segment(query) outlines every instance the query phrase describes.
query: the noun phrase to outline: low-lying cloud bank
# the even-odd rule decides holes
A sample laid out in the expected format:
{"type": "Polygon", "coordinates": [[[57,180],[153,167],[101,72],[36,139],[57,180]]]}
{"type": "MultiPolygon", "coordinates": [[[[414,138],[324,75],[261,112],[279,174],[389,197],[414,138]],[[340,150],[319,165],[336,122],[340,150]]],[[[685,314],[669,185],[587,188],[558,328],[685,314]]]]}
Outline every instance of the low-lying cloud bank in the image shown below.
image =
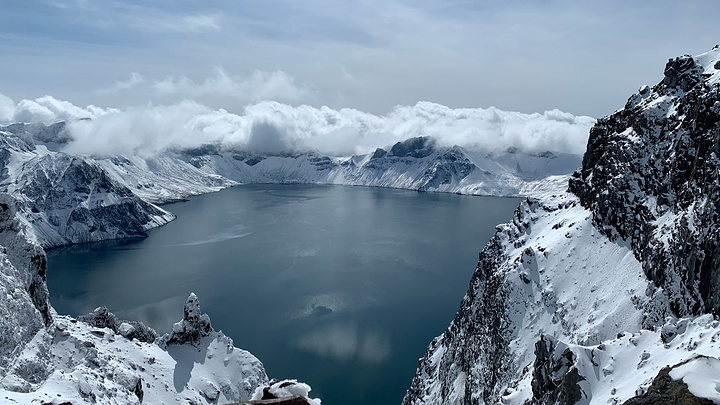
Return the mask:
{"type": "Polygon", "coordinates": [[[209,143],[218,143],[225,147],[268,152],[317,150],[325,154],[344,155],[367,153],[378,147],[386,147],[404,139],[417,136],[432,136],[442,146],[454,145],[492,150],[502,150],[512,147],[529,152],[549,151],[580,154],[584,152],[589,130],[595,121],[592,117],[574,115],[555,110],[531,114],[504,111],[493,108],[466,108],[454,109],[428,102],[420,102],[413,106],[397,106],[387,115],[379,116],[352,109],[333,110],[327,107],[318,108],[302,105],[296,107],[271,101],[260,102],[246,106],[241,114],[212,109],[190,100],[168,105],[148,105],[119,109],[92,106],[82,107],[48,96],[32,100],[22,100],[16,103],[0,93],[0,123],[21,122],[53,122],[66,119],[72,140],[65,148],[69,153],[99,155],[135,154],[147,157],[175,148],[190,148],[209,143]]]}

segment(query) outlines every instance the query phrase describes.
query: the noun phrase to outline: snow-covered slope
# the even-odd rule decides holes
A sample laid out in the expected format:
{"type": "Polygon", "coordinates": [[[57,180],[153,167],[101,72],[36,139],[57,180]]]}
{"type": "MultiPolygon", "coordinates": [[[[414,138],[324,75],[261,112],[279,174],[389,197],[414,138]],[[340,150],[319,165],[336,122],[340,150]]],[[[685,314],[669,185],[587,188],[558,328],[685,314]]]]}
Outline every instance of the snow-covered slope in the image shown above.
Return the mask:
{"type": "Polygon", "coordinates": [[[86,159],[48,150],[46,146],[35,144],[37,138],[45,137],[57,139],[48,131],[54,127],[15,125],[6,128],[16,132],[0,131],[0,192],[12,195],[16,201],[20,220],[32,231],[27,236],[33,238],[46,247],[110,239],[145,236],[147,229],[164,224],[174,219],[174,215],[137,197],[126,187],[114,180],[101,167],[86,159]]]}
{"type": "Polygon", "coordinates": [[[581,170],[572,177],[570,192],[529,200],[520,206],[512,223],[503,225],[483,251],[466,295],[450,327],[430,344],[404,399],[404,404],[557,403],[645,403],[675,395],[699,402],[698,396],[720,404],[720,344],[720,326],[717,321],[720,259],[718,252],[719,179],[718,160],[720,153],[720,49],[693,58],[688,56],[669,61],[663,82],[651,89],[645,87],[631,97],[625,108],[598,122],[592,130],[581,170]]]}
{"type": "Polygon", "coordinates": [[[224,150],[218,146],[208,145],[198,149],[169,152],[146,159],[135,156],[93,159],[115,179],[129,187],[137,195],[149,201],[162,202],[207,192],[238,183],[311,183],[373,186],[479,195],[520,196],[532,195],[543,189],[561,190],[565,187],[568,176],[580,165],[580,155],[553,153],[529,154],[513,149],[501,152],[473,151],[458,147],[436,147],[432,138],[418,137],[399,142],[388,150],[378,149],[372,154],[348,157],[331,157],[316,152],[300,153],[260,154],[243,151],[224,150]]]}

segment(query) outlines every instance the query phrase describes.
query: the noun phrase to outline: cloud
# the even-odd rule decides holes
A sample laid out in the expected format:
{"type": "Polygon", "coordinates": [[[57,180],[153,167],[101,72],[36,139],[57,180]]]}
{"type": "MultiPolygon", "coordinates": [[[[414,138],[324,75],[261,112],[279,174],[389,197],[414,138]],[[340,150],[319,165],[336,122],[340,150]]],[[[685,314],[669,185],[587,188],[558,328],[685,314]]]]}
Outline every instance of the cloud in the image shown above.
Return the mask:
{"type": "Polygon", "coordinates": [[[215,15],[202,14],[198,15],[177,15],[160,12],[155,12],[150,14],[126,14],[125,16],[132,27],[141,32],[156,33],[176,33],[193,34],[218,32],[222,30],[219,23],[219,16],[215,15]]]}
{"type": "Polygon", "coordinates": [[[188,148],[211,142],[221,141],[221,135],[227,135],[229,131],[240,127],[239,123],[224,124],[230,116],[225,113],[210,111],[207,107],[191,101],[185,101],[169,106],[153,106],[133,107],[122,110],[109,111],[90,120],[73,121],[68,124],[68,129],[74,139],[65,149],[68,153],[87,154],[106,156],[121,154],[148,157],[172,148],[188,148]]]}
{"type": "Polygon", "coordinates": [[[0,123],[9,122],[13,120],[14,111],[15,107],[12,99],[0,93],[0,123]]]}
{"type": "Polygon", "coordinates": [[[379,147],[386,148],[397,142],[416,136],[432,136],[441,147],[457,145],[471,149],[495,151],[513,147],[526,152],[548,151],[580,154],[584,152],[589,130],[595,121],[592,117],[578,116],[556,110],[530,114],[504,111],[494,108],[452,108],[429,102],[421,102],[411,106],[397,106],[387,115],[376,115],[352,109],[317,108],[305,105],[295,106],[272,101],[265,101],[248,105],[238,114],[221,109],[216,110],[191,100],[165,105],[148,104],[120,109],[105,109],[93,106],[81,108],[68,102],[47,96],[32,100],[22,100],[15,105],[6,97],[0,97],[0,119],[6,121],[37,122],[70,121],[68,128],[73,139],[66,147],[67,152],[104,156],[122,154],[150,157],[171,149],[190,148],[210,143],[218,144],[225,148],[251,150],[263,153],[316,150],[328,154],[342,156],[367,153],[379,147]]]}
{"type": "Polygon", "coordinates": [[[186,16],[182,18],[182,22],[179,26],[179,31],[192,32],[219,31],[221,30],[220,26],[217,21],[217,17],[208,15],[198,15],[196,16],[186,16]]]}
{"type": "Polygon", "coordinates": [[[92,119],[114,110],[110,109],[104,109],[91,105],[84,108],[76,106],[68,101],[59,100],[51,96],[45,96],[32,100],[24,99],[15,104],[12,99],[0,94],[0,123],[7,123],[18,122],[31,123],[35,122],[50,123],[63,120],[70,121],[74,121],[84,119],[92,119]]]}
{"type": "Polygon", "coordinates": [[[206,78],[200,82],[196,82],[186,76],[169,76],[162,80],[153,82],[152,88],[157,95],[164,96],[171,95],[189,97],[216,96],[223,96],[251,102],[266,100],[295,101],[299,99],[309,91],[295,85],[293,77],[282,71],[268,72],[256,71],[248,77],[244,77],[236,75],[229,75],[222,67],[215,67],[212,76],[206,78]]]}
{"type": "Polygon", "coordinates": [[[145,82],[145,78],[140,74],[136,72],[132,72],[127,80],[121,81],[117,81],[112,85],[108,87],[99,89],[96,92],[100,94],[114,94],[126,90],[133,88],[145,82]]]}

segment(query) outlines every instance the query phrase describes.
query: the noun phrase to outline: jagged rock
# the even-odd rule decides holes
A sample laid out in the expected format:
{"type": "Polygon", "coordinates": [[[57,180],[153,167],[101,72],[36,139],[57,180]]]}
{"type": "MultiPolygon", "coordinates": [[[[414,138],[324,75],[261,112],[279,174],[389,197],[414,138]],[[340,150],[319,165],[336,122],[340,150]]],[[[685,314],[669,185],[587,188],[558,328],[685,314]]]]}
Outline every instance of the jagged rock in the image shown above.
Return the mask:
{"type": "MultiPolygon", "coordinates": [[[[720,84],[717,79],[718,72],[713,74],[705,73],[711,66],[704,66],[693,57],[685,56],[669,61],[665,69],[665,79],[648,93],[631,97],[624,109],[598,121],[591,131],[582,167],[571,179],[570,188],[591,211],[599,229],[612,239],[620,238],[630,240],[636,255],[642,262],[647,276],[670,294],[670,304],[675,316],[696,315],[707,312],[720,313],[720,174],[717,170],[720,160],[720,84]]],[[[698,58],[712,64],[719,51],[715,50],[698,58]]]]}
{"type": "Polygon", "coordinates": [[[423,158],[433,153],[435,143],[433,139],[424,135],[423,137],[416,137],[394,144],[389,153],[391,155],[397,157],[406,157],[423,158]]]}
{"type": "Polygon", "coordinates": [[[573,405],[582,398],[582,391],[578,384],[583,378],[574,366],[574,354],[567,347],[560,356],[556,356],[556,342],[550,337],[542,335],[535,345],[535,358],[531,384],[533,396],[531,404],[544,404],[573,405]]]}
{"type": "Polygon", "coordinates": [[[579,400],[620,403],[651,384],[644,375],[665,365],[660,359],[668,353],[689,357],[701,344],[705,353],[718,354],[717,341],[720,325],[708,313],[720,315],[720,170],[720,73],[712,67],[720,58],[720,48],[694,58],[685,56],[669,61],[662,82],[630,97],[624,109],[598,121],[592,129],[581,167],[570,179],[570,195],[551,195],[521,203],[511,223],[498,226],[496,234],[480,254],[480,260],[458,311],[446,331],[430,343],[402,404],[473,404],[574,403],[579,400]],[[629,380],[634,384],[618,391],[607,382],[629,380]],[[613,352],[627,358],[613,358],[613,352]],[[647,347],[658,351],[653,356],[647,347]]]}
{"type": "Polygon", "coordinates": [[[214,331],[211,325],[208,314],[201,313],[198,297],[192,292],[185,303],[183,319],[173,325],[172,332],[164,335],[159,340],[160,346],[167,346],[173,344],[189,344],[197,346],[202,338],[208,336],[214,331]]]}
{"type": "Polygon", "coordinates": [[[98,328],[108,328],[130,340],[136,339],[142,342],[153,343],[157,337],[157,333],[151,328],[138,321],[130,321],[118,320],[116,316],[103,306],[97,308],[89,314],[79,316],[78,320],[98,328]]]}

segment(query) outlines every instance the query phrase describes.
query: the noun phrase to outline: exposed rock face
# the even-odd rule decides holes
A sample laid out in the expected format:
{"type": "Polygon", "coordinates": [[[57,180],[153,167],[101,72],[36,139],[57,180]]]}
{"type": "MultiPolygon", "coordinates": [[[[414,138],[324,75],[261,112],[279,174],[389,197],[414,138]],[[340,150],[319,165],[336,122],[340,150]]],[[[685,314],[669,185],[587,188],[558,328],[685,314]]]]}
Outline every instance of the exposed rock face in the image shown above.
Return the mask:
{"type": "Polygon", "coordinates": [[[649,92],[632,96],[623,109],[608,117],[601,119],[591,131],[582,169],[574,174],[569,187],[593,213],[593,217],[600,230],[612,239],[620,238],[629,240],[648,277],[669,294],[671,308],[677,316],[694,315],[709,312],[720,315],[720,173],[717,169],[720,164],[720,75],[711,65],[720,52],[716,50],[696,58],[686,56],[670,60],[666,66],[664,79],[649,92]]]}
{"type": "Polygon", "coordinates": [[[396,142],[391,149],[389,155],[399,157],[404,157],[408,156],[416,158],[420,158],[428,156],[434,151],[434,147],[435,141],[431,138],[426,136],[424,137],[419,137],[411,138],[402,142],[396,142]]]}
{"type": "Polygon", "coordinates": [[[444,334],[434,339],[430,346],[424,359],[420,361],[417,372],[403,402],[405,404],[420,402],[427,399],[428,382],[432,381],[432,390],[436,390],[441,396],[431,399],[432,403],[441,399],[450,403],[477,403],[489,401],[496,395],[495,388],[501,380],[509,374],[510,364],[506,361],[509,353],[509,325],[506,317],[508,289],[504,282],[504,274],[495,270],[506,257],[501,237],[496,235],[481,253],[477,268],[471,279],[469,288],[454,319],[444,334]],[[482,363],[482,367],[475,366],[482,363]]]}
{"type": "Polygon", "coordinates": [[[533,395],[532,404],[548,404],[571,405],[582,399],[582,392],[578,383],[585,378],[579,375],[578,370],[574,367],[575,356],[571,350],[567,348],[557,357],[555,340],[542,335],[535,345],[535,359],[533,367],[531,386],[533,395]]]}
{"type": "Polygon", "coordinates": [[[592,130],[581,168],[570,180],[570,194],[549,195],[522,203],[512,223],[499,226],[497,234],[480,254],[480,260],[458,312],[447,330],[430,344],[402,403],[407,404],[527,404],[620,403],[647,391],[655,375],[668,364],[679,364],[697,353],[718,357],[720,351],[715,343],[720,335],[720,324],[709,314],[720,314],[720,73],[714,66],[720,58],[720,48],[694,58],[686,56],[669,61],[663,81],[651,89],[646,87],[630,98],[625,108],[599,121],[592,130]]]}

